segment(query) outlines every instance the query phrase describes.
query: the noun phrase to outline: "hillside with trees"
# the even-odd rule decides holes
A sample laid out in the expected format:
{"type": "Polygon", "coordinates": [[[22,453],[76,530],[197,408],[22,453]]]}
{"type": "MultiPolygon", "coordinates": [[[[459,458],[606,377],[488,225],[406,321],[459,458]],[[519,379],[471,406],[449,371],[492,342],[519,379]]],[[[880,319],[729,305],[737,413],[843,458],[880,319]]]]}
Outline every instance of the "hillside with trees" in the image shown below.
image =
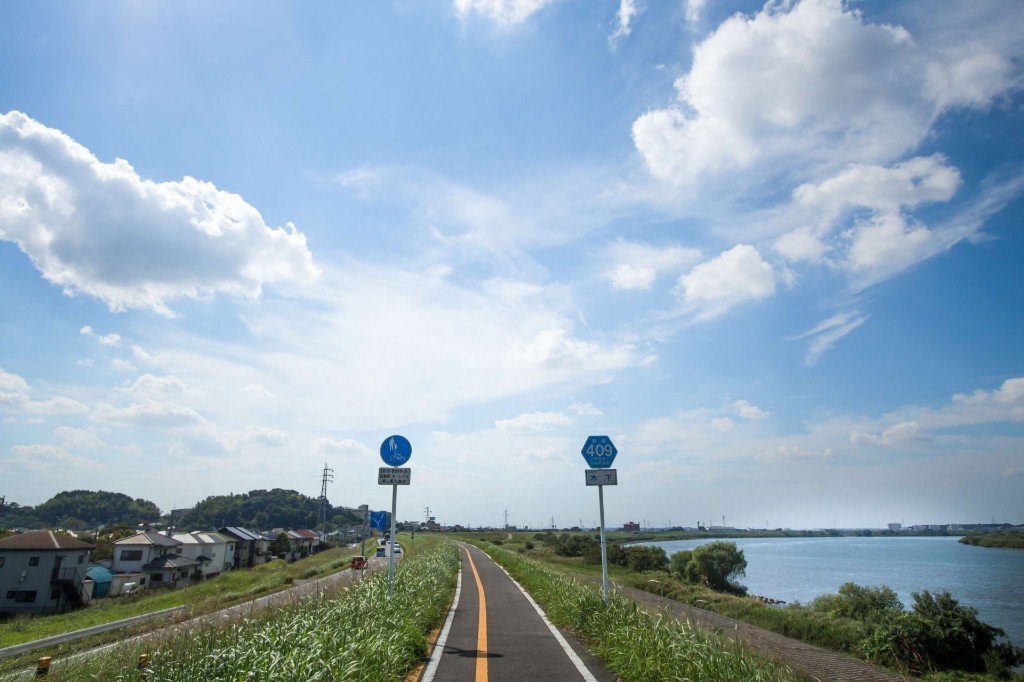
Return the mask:
{"type": "MultiPolygon", "coordinates": [[[[269,490],[253,490],[247,493],[211,496],[200,502],[182,517],[174,520],[174,525],[181,529],[195,530],[212,529],[228,526],[239,526],[260,530],[265,530],[278,527],[290,529],[315,527],[319,516],[320,501],[292,490],[273,489],[269,490]]],[[[355,513],[332,507],[328,501],[327,512],[327,523],[332,527],[355,525],[362,522],[355,513]]]]}
{"type": "Polygon", "coordinates": [[[15,503],[7,504],[0,512],[0,527],[59,528],[78,530],[114,525],[134,526],[159,521],[160,511],[155,503],[141,498],[134,499],[125,494],[103,491],[74,490],[62,492],[36,507],[20,506],[15,503]]]}

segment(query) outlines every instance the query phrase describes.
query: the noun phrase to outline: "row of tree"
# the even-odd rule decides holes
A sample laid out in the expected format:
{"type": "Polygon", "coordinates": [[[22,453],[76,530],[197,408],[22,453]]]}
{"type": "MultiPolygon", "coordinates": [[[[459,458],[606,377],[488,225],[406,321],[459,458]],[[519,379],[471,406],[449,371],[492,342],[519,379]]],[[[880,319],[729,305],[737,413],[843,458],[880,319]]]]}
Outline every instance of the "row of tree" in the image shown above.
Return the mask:
{"type": "MultiPolygon", "coordinates": [[[[180,517],[161,516],[160,510],[155,503],[141,498],[135,499],[121,493],[102,491],[76,490],[62,492],[38,506],[22,506],[12,502],[0,507],[0,528],[62,528],[75,531],[116,526],[132,528],[162,523],[184,530],[202,530],[230,526],[243,526],[261,530],[276,528],[314,528],[318,524],[320,501],[292,490],[274,489],[208,497],[180,517]]],[[[357,512],[333,507],[327,502],[326,517],[329,530],[363,523],[357,512]]]]}

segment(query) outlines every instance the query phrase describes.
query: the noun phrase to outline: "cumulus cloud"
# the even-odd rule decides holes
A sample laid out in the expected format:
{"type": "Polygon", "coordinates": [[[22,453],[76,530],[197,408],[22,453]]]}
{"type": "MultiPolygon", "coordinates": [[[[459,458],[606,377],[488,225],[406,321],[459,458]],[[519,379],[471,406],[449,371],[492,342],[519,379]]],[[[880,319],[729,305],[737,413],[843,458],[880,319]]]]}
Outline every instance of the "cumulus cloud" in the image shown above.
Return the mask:
{"type": "Polygon", "coordinates": [[[555,0],[453,0],[453,6],[458,16],[463,19],[472,14],[479,14],[500,25],[512,25],[524,22],[529,17],[554,1],[555,0]]]}
{"type": "Polygon", "coordinates": [[[67,294],[82,292],[102,300],[114,311],[143,308],[169,314],[168,302],[178,297],[200,298],[220,293],[257,297],[265,284],[279,282],[308,282],[319,275],[304,236],[291,225],[280,228],[267,227],[258,211],[239,196],[190,177],[174,182],[156,182],[141,178],[125,160],[103,163],[84,147],[60,131],[48,127],[17,111],[0,116],[0,239],[16,243],[47,280],[62,287],[67,294]]]}
{"type": "Polygon", "coordinates": [[[270,447],[281,447],[288,444],[289,440],[287,433],[273,428],[258,426],[251,426],[243,434],[242,439],[244,442],[253,443],[270,447]]]}
{"type": "Polygon", "coordinates": [[[757,406],[752,404],[745,400],[738,400],[733,403],[733,408],[742,418],[750,420],[763,420],[769,417],[771,413],[757,406]]]}
{"type": "Polygon", "coordinates": [[[593,369],[602,368],[616,368],[631,364],[634,358],[634,349],[630,346],[621,346],[617,348],[605,348],[598,344],[573,338],[565,328],[541,330],[527,343],[517,343],[509,352],[509,356],[518,364],[551,368],[563,367],[567,369],[586,367],[593,369]]]}
{"type": "Polygon", "coordinates": [[[62,447],[67,448],[76,448],[99,449],[107,447],[107,443],[97,435],[91,431],[64,426],[60,426],[54,429],[54,435],[61,440],[62,447]]]}
{"type": "Polygon", "coordinates": [[[717,316],[746,301],[763,299],[774,295],[776,277],[771,265],[762,259],[759,253],[753,246],[740,244],[712,259],[695,267],[678,280],[678,289],[688,309],[696,311],[696,319],[707,319],[717,316]]]}
{"type": "Polygon", "coordinates": [[[80,330],[81,334],[95,339],[102,345],[114,347],[118,345],[121,339],[120,335],[113,333],[105,335],[100,335],[95,332],[91,326],[83,326],[80,330]]]}
{"type": "Polygon", "coordinates": [[[329,454],[348,455],[353,457],[357,457],[369,456],[373,454],[370,448],[359,442],[353,439],[343,439],[319,438],[313,442],[313,451],[318,454],[323,455],[329,454]]]}
{"type": "Polygon", "coordinates": [[[34,399],[29,384],[20,376],[0,369],[0,409],[5,409],[9,411],[40,415],[87,412],[88,408],[83,404],[71,398],[64,396],[57,396],[41,400],[34,399]]]}
{"type": "Polygon", "coordinates": [[[608,248],[604,258],[612,264],[608,276],[614,289],[650,289],[658,276],[667,273],[678,272],[683,268],[698,261],[701,255],[699,250],[676,245],[658,246],[640,242],[631,242],[620,240],[608,248]]]}
{"type": "Polygon", "coordinates": [[[847,10],[841,0],[807,0],[797,3],[769,3],[754,16],[734,15],[695,48],[691,70],[675,82],[677,103],[642,114],[633,125],[633,139],[653,177],[675,183],[690,183],[701,173],[726,171],[776,159],[787,159],[798,164],[833,166],[850,163],[888,163],[920,144],[939,115],[953,106],[984,106],[1016,83],[1012,60],[981,44],[954,51],[929,50],[916,44],[911,35],[900,26],[865,23],[857,10],[847,10]]]}
{"type": "Polygon", "coordinates": [[[929,436],[919,423],[915,421],[898,423],[886,429],[878,435],[854,430],[850,435],[850,442],[856,445],[864,445],[885,446],[903,444],[915,441],[924,441],[929,440],[929,436]]]}

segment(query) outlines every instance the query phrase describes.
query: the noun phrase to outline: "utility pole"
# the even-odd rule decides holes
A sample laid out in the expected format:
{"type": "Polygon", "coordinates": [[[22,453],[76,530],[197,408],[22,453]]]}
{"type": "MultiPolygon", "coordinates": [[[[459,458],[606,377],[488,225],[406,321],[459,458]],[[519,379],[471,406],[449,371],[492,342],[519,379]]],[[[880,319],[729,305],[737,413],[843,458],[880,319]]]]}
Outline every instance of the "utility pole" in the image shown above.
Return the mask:
{"type": "Polygon", "coordinates": [[[551,516],[550,519],[550,526],[551,530],[554,530],[556,526],[555,525],[555,521],[553,516],[551,516]]]}
{"type": "Polygon", "coordinates": [[[508,523],[508,512],[507,507],[504,511],[504,530],[507,531],[509,526],[508,523]]]}
{"type": "Polygon", "coordinates": [[[319,518],[319,523],[321,535],[321,541],[325,543],[326,541],[327,488],[328,482],[333,482],[333,469],[329,468],[326,461],[322,470],[321,481],[320,505],[319,518]]]}

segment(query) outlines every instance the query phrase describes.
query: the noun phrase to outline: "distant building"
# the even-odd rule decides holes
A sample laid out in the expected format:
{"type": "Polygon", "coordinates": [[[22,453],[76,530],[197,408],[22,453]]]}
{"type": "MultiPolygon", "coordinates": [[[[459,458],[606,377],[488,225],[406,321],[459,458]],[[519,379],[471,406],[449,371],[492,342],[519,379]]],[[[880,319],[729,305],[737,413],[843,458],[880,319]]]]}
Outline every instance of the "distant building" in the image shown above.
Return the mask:
{"type": "Polygon", "coordinates": [[[888,523],[888,530],[894,532],[898,532],[902,530],[902,523],[888,523]]]}
{"type": "Polygon", "coordinates": [[[630,521],[623,524],[623,531],[628,532],[639,532],[640,528],[639,524],[635,522],[630,521]]]}

